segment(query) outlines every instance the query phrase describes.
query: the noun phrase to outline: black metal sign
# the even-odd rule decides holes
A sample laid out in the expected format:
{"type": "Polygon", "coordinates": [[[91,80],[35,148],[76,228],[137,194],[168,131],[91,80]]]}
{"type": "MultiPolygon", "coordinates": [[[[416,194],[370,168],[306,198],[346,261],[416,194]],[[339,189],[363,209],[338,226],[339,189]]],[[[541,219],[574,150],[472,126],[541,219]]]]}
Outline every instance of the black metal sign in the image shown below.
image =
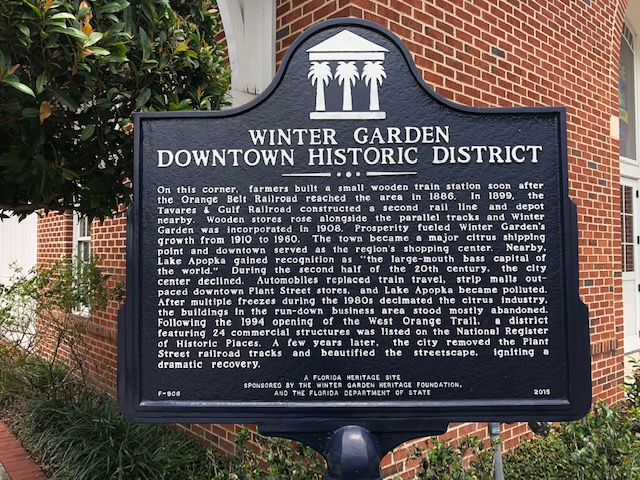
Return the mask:
{"type": "Polygon", "coordinates": [[[120,323],[120,399],[123,410],[136,421],[260,422],[310,417],[355,424],[383,417],[459,421],[574,419],[586,413],[591,401],[587,311],[578,296],[576,213],[567,191],[565,112],[563,108],[470,108],[445,101],[422,82],[406,48],[389,32],[372,23],[350,19],[321,23],[295,41],[270,89],[246,107],[220,112],[152,113],[136,115],[135,201],[128,221],[128,301],[120,323]]]}

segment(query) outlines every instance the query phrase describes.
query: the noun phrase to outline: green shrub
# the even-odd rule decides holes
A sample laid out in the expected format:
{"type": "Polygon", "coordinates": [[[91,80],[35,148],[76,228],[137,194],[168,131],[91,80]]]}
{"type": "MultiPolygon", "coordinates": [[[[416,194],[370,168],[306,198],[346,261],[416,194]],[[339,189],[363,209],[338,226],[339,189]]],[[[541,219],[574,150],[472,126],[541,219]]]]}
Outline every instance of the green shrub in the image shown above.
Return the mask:
{"type": "Polygon", "coordinates": [[[313,449],[300,443],[281,438],[266,437],[262,437],[258,443],[262,445],[263,451],[266,451],[266,476],[262,478],[278,480],[300,479],[309,480],[322,480],[326,471],[326,464],[322,456],[313,449]]]}
{"type": "Polygon", "coordinates": [[[124,419],[110,399],[103,397],[97,401],[67,404],[59,400],[39,400],[26,410],[27,418],[20,429],[28,445],[46,468],[51,480],[113,479],[124,480],[128,479],[173,480],[204,478],[196,475],[200,465],[198,459],[206,458],[204,452],[195,439],[159,425],[135,424],[124,419]]]}
{"type": "Polygon", "coordinates": [[[74,261],[64,258],[48,266],[35,267],[26,273],[16,269],[9,285],[0,289],[0,333],[2,340],[0,347],[0,392],[4,393],[5,403],[24,394],[34,393],[51,399],[66,393],[81,394],[83,389],[73,388],[78,385],[77,378],[82,379],[81,386],[88,391],[88,373],[91,367],[98,371],[101,365],[91,365],[89,351],[85,335],[93,313],[104,308],[111,301],[120,302],[124,295],[123,283],[111,281],[110,276],[101,269],[99,260],[95,258],[74,261]],[[79,314],[81,309],[85,309],[89,313],[79,314]],[[46,350],[47,354],[45,359],[40,358],[46,350]]]}
{"type": "MultiPolygon", "coordinates": [[[[17,431],[47,470],[52,480],[82,479],[263,480],[320,480],[326,469],[323,458],[311,448],[285,439],[263,437],[244,429],[236,439],[236,456],[227,457],[202,448],[195,439],[160,425],[133,424],[122,417],[111,399],[105,396],[81,396],[66,394],[53,399],[35,399],[21,415],[13,417],[18,423],[17,431]]],[[[640,479],[640,441],[637,402],[640,397],[629,394],[629,400],[613,408],[602,402],[595,405],[593,411],[581,421],[567,422],[554,426],[547,437],[537,437],[504,454],[505,479],[513,480],[552,479],[581,480],[619,480],[640,479]]],[[[429,440],[429,448],[415,448],[409,458],[418,461],[416,479],[463,480],[493,480],[493,463],[494,449],[478,438],[472,436],[445,442],[436,438],[429,440]]],[[[28,383],[35,386],[49,375],[48,365],[23,365],[18,374],[29,378],[28,383]]],[[[638,364],[624,390],[636,389],[638,364]]],[[[0,392],[8,388],[0,370],[0,392]]]]}
{"type": "Polygon", "coordinates": [[[640,440],[632,427],[637,418],[627,415],[623,409],[610,407],[604,403],[598,403],[593,410],[583,421],[565,422],[553,428],[549,436],[523,443],[505,456],[505,477],[512,479],[550,478],[557,479],[579,479],[626,480],[640,477],[640,440]]]}
{"type": "Polygon", "coordinates": [[[90,316],[78,315],[78,305],[88,306],[90,313],[104,307],[108,301],[122,298],[122,285],[113,283],[99,267],[96,259],[79,264],[65,260],[23,274],[17,271],[10,286],[0,288],[0,332],[5,338],[0,344],[0,412],[47,471],[51,479],[118,479],[187,480],[226,479],[274,480],[297,479],[321,479],[325,469],[323,458],[310,448],[284,439],[263,437],[256,434],[253,439],[261,448],[257,453],[247,445],[251,435],[246,429],[236,439],[236,457],[227,458],[202,448],[194,437],[188,437],[164,426],[131,423],[122,417],[111,399],[97,392],[86,374],[90,366],[84,336],[90,316]],[[39,356],[46,344],[50,354],[45,360],[39,356]],[[38,330],[34,329],[34,318],[38,318],[38,330]]]}
{"type": "Polygon", "coordinates": [[[12,426],[52,480],[81,480],[85,479],[116,480],[144,479],[155,480],[240,480],[319,480],[323,478],[325,467],[323,458],[309,447],[282,438],[268,438],[243,430],[236,439],[236,456],[228,457],[203,448],[195,438],[161,425],[140,424],[132,423],[122,417],[112,399],[103,395],[74,402],[58,399],[39,399],[30,404],[21,414],[17,425],[12,426]],[[253,451],[247,443],[251,439],[260,447],[259,451],[253,451]]]}
{"type": "Polygon", "coordinates": [[[628,359],[632,369],[631,375],[628,375],[623,385],[623,388],[626,394],[626,406],[632,415],[640,418],[640,360],[633,358],[628,359]]]}
{"type": "Polygon", "coordinates": [[[315,450],[300,443],[282,438],[264,436],[253,434],[246,428],[235,438],[236,448],[236,454],[228,466],[228,472],[215,471],[222,476],[214,478],[224,478],[254,480],[288,480],[292,479],[317,480],[323,479],[326,468],[325,460],[315,450]],[[251,439],[260,447],[260,451],[256,453],[246,443],[251,439]]]}
{"type": "Polygon", "coordinates": [[[464,480],[489,479],[493,478],[493,465],[494,447],[487,448],[484,442],[475,436],[466,436],[461,439],[450,441],[443,441],[437,438],[429,439],[428,448],[417,447],[411,452],[410,459],[419,461],[419,465],[416,478],[421,479],[447,480],[451,479],[464,480]]]}
{"type": "Polygon", "coordinates": [[[13,359],[8,355],[0,354],[0,410],[11,410],[40,398],[45,398],[49,396],[51,385],[65,385],[63,390],[65,395],[72,397],[82,396],[88,393],[79,385],[68,381],[67,371],[59,366],[54,366],[49,362],[20,356],[13,359]]]}

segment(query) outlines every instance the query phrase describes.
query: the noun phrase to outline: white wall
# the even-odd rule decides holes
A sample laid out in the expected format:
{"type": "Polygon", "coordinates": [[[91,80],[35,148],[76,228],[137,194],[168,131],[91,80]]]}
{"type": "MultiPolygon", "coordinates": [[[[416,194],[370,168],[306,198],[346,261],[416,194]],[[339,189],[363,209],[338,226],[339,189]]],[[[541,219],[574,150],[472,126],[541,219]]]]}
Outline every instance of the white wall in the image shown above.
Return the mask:
{"type": "Polygon", "coordinates": [[[25,271],[36,265],[37,230],[37,215],[33,214],[20,222],[14,217],[0,221],[0,283],[6,283],[12,275],[12,270],[11,265],[14,263],[25,271]]]}

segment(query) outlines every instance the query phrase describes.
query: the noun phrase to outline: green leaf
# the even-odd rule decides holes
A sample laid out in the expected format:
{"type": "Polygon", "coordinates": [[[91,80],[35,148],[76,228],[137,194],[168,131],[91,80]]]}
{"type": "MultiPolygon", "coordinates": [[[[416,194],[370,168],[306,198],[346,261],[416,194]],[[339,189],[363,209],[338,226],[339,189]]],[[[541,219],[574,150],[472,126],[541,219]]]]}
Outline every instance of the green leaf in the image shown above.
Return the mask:
{"type": "Polygon", "coordinates": [[[101,98],[97,100],[96,105],[95,105],[97,109],[102,110],[111,108],[112,104],[110,101],[105,98],[101,98]]]}
{"type": "Polygon", "coordinates": [[[81,19],[85,18],[87,15],[87,14],[91,13],[91,8],[89,7],[84,7],[79,10],[76,18],[81,19]]]}
{"type": "Polygon", "coordinates": [[[83,45],[85,48],[95,44],[96,43],[102,39],[104,35],[102,33],[94,31],[95,32],[92,32],[87,41],[83,45]]]}
{"type": "Polygon", "coordinates": [[[154,22],[154,12],[152,6],[149,2],[142,2],[141,7],[142,12],[145,18],[149,23],[153,24],[154,22]]]}
{"type": "Polygon", "coordinates": [[[79,177],[73,171],[66,169],[62,168],[61,171],[62,174],[64,179],[71,181],[79,177]]]}
{"type": "Polygon", "coordinates": [[[89,49],[93,52],[94,55],[101,56],[106,56],[110,55],[111,52],[110,51],[100,47],[94,47],[89,49]]]}
{"type": "Polygon", "coordinates": [[[143,55],[143,60],[148,60],[151,55],[151,44],[148,37],[146,33],[142,27],[139,28],[140,44],[142,49],[143,55]]]}
{"type": "Polygon", "coordinates": [[[104,14],[111,13],[115,13],[121,11],[125,9],[129,6],[129,1],[120,1],[118,2],[113,2],[98,8],[97,7],[97,11],[104,14]]]}
{"type": "Polygon", "coordinates": [[[118,88],[114,87],[107,92],[106,96],[108,100],[108,101],[112,101],[114,97],[114,96],[118,94],[120,90],[118,88]]]}
{"type": "Polygon", "coordinates": [[[83,130],[80,136],[80,141],[85,141],[89,139],[93,134],[95,130],[96,125],[94,124],[88,124],[83,130]]]}
{"type": "Polygon", "coordinates": [[[76,101],[67,93],[61,90],[51,88],[55,96],[60,102],[61,104],[65,106],[70,110],[74,112],[78,110],[78,105],[76,101]]]}
{"type": "Polygon", "coordinates": [[[110,54],[107,60],[108,60],[109,63],[114,64],[122,63],[128,61],[128,58],[117,55],[110,54]]]}
{"type": "Polygon", "coordinates": [[[85,140],[89,140],[92,136],[97,126],[93,123],[91,123],[85,127],[80,135],[80,140],[85,141],[85,140]]]}
{"type": "Polygon", "coordinates": [[[53,15],[49,17],[50,20],[61,19],[65,19],[76,20],[76,17],[70,13],[66,12],[61,12],[53,15]]]}
{"type": "MultiPolygon", "coordinates": [[[[127,51],[127,47],[124,42],[118,42],[110,45],[111,49],[116,48],[118,53],[117,52],[117,56],[121,57],[123,60],[121,61],[127,61],[126,56],[127,51]]],[[[113,54],[112,57],[116,57],[113,54]]]]}
{"type": "Polygon", "coordinates": [[[94,91],[95,85],[91,85],[87,83],[85,83],[85,89],[78,100],[78,104],[83,106],[84,111],[88,110],[88,104],[90,100],[94,97],[94,91]]]}
{"type": "Polygon", "coordinates": [[[39,8],[29,2],[25,0],[23,0],[23,3],[29,7],[37,14],[38,18],[42,19],[42,13],[39,8]]]}
{"type": "Polygon", "coordinates": [[[158,67],[159,63],[158,61],[154,60],[148,60],[144,62],[143,69],[150,71],[158,67]]]}
{"type": "Polygon", "coordinates": [[[144,88],[136,100],[135,107],[137,109],[141,109],[147,103],[151,96],[152,91],[148,88],[144,88]]]}
{"type": "Polygon", "coordinates": [[[30,37],[30,30],[27,25],[22,24],[18,24],[17,27],[26,37],[30,37]]]}
{"type": "Polygon", "coordinates": [[[191,100],[189,99],[183,99],[178,103],[170,102],[169,106],[171,111],[187,110],[191,109],[191,100]]]}
{"type": "Polygon", "coordinates": [[[48,80],[46,74],[42,73],[38,76],[38,77],[36,81],[36,91],[39,95],[44,89],[44,87],[48,80]]]}
{"type": "Polygon", "coordinates": [[[3,82],[15,88],[20,91],[29,95],[35,98],[36,95],[30,87],[20,82],[15,75],[10,75],[12,76],[7,77],[3,82]]]}
{"type": "Polygon", "coordinates": [[[119,33],[123,31],[126,25],[124,22],[117,22],[113,24],[107,29],[107,33],[112,34],[114,34],[119,33]]]}
{"type": "Polygon", "coordinates": [[[88,41],[89,37],[84,33],[80,30],[73,27],[54,26],[54,27],[48,29],[46,33],[59,33],[74,37],[83,40],[84,42],[88,41]]]}
{"type": "Polygon", "coordinates": [[[24,108],[22,111],[22,115],[27,118],[38,118],[39,116],[39,110],[34,108],[24,108]]]}

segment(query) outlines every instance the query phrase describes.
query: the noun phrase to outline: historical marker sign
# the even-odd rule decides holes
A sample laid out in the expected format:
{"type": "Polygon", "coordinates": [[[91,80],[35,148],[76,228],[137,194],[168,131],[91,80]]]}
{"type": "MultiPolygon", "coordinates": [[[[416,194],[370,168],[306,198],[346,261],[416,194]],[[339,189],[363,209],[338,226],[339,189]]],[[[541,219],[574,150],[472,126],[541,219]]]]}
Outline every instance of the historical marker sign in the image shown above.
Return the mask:
{"type": "Polygon", "coordinates": [[[128,300],[120,331],[120,399],[124,410],[135,420],[243,422],[306,417],[361,420],[385,417],[458,420],[572,419],[585,414],[591,400],[587,312],[578,295],[576,215],[568,193],[564,108],[472,108],[455,105],[439,97],[423,83],[405,47],[391,33],[367,21],[341,20],[316,25],[293,45],[269,91],[244,108],[220,112],[141,114],[136,117],[135,200],[128,227],[128,300]]]}

